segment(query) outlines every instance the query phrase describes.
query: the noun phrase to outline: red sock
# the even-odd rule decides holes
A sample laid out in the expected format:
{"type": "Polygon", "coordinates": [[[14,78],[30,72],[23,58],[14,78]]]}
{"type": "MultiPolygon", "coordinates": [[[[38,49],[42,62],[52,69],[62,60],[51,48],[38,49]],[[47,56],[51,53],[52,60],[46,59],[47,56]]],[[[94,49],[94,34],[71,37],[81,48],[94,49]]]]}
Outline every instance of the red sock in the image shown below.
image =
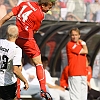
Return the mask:
{"type": "Polygon", "coordinates": [[[44,85],[46,85],[45,72],[45,71],[42,64],[38,64],[37,66],[36,64],[36,71],[37,77],[39,81],[41,90],[44,90],[42,91],[46,92],[46,86],[44,85]]]}
{"type": "Polygon", "coordinates": [[[21,79],[17,78],[17,99],[20,99],[20,80],[21,79]]]}

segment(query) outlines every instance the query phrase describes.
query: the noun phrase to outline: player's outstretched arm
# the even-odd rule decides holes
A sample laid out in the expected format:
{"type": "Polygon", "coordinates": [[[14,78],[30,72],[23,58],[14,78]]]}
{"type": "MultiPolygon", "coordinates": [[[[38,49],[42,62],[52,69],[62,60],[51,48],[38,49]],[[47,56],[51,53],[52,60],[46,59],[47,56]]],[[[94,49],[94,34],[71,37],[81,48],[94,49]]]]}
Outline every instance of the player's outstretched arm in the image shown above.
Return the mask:
{"type": "Polygon", "coordinates": [[[12,11],[10,12],[3,17],[0,21],[0,27],[8,20],[13,16],[14,16],[13,12],[12,11]]]}

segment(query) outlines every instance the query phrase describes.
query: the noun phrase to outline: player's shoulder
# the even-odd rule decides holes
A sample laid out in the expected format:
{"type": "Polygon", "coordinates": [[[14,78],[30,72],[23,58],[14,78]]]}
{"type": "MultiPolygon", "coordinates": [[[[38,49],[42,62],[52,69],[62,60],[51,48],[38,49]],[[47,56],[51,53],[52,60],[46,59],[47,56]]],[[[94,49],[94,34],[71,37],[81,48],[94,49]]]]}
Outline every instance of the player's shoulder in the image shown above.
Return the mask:
{"type": "Polygon", "coordinates": [[[5,44],[4,43],[6,44],[8,41],[5,39],[0,39],[0,43],[3,44],[1,43],[5,44]]]}
{"type": "Polygon", "coordinates": [[[73,44],[70,40],[66,45],[67,47],[72,45],[73,44]]]}
{"type": "Polygon", "coordinates": [[[6,39],[0,39],[0,41],[4,40],[6,39]]]}

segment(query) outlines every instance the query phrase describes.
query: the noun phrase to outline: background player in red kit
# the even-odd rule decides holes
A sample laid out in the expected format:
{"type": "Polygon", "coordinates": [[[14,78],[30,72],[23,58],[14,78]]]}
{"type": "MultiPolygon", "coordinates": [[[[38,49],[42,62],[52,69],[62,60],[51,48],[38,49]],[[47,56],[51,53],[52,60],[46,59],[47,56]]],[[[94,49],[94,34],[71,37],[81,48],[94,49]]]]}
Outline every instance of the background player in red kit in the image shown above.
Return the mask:
{"type": "Polygon", "coordinates": [[[70,100],[87,100],[87,78],[86,74],[87,76],[86,71],[86,55],[88,52],[88,50],[86,44],[83,40],[80,39],[80,30],[77,28],[72,28],[69,33],[70,38],[71,40],[67,43],[66,48],[68,60],[68,82],[69,90],[70,100]]]}
{"type": "Polygon", "coordinates": [[[0,21],[0,28],[4,22],[5,23],[8,20],[13,16],[16,16],[16,25],[18,26],[19,32],[19,36],[17,40],[16,39],[16,44],[20,46],[27,55],[31,58],[32,58],[33,61],[36,67],[37,75],[40,85],[41,91],[41,96],[45,97],[46,95],[45,78],[45,74],[41,60],[41,56],[40,51],[36,43],[36,42],[33,37],[34,33],[40,28],[41,23],[44,18],[44,11],[45,13],[49,11],[55,3],[55,0],[38,0],[38,2],[23,2],[17,6],[13,8],[11,12],[4,16],[0,21]]]}

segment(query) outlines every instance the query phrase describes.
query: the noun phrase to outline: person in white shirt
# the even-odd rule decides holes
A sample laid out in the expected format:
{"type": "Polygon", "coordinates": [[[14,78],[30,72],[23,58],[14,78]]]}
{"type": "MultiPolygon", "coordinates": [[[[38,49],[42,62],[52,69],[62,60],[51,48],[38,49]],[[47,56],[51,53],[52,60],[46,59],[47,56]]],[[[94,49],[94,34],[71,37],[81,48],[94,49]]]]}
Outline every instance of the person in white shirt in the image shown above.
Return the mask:
{"type": "Polygon", "coordinates": [[[69,93],[69,92],[62,87],[58,85],[53,82],[53,78],[51,76],[49,72],[46,68],[48,65],[48,58],[44,56],[41,57],[41,58],[43,65],[43,66],[45,70],[46,79],[46,83],[49,88],[50,93],[54,100],[69,100],[69,95],[68,97],[69,93]]]}
{"type": "Polygon", "coordinates": [[[16,94],[17,84],[16,82],[18,77],[24,84],[24,89],[26,89],[27,90],[29,86],[28,87],[28,83],[27,81],[22,74],[20,69],[18,68],[20,67],[22,63],[21,64],[22,55],[22,51],[20,47],[15,44],[15,42],[18,36],[18,29],[16,25],[9,25],[7,29],[7,39],[0,39],[0,98],[2,98],[4,100],[16,100],[16,94]]]}

